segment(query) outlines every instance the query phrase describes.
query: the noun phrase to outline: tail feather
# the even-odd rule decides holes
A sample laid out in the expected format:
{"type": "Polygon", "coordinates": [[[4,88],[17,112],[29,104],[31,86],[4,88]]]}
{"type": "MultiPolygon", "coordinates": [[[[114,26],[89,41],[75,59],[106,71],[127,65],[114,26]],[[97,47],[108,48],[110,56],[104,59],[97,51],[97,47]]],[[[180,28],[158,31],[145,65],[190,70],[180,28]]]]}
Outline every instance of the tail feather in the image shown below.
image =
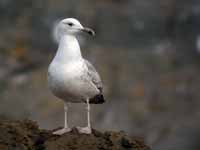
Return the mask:
{"type": "Polygon", "coordinates": [[[105,102],[104,96],[101,94],[99,94],[97,95],[92,98],[90,98],[90,104],[101,104],[105,102]]]}

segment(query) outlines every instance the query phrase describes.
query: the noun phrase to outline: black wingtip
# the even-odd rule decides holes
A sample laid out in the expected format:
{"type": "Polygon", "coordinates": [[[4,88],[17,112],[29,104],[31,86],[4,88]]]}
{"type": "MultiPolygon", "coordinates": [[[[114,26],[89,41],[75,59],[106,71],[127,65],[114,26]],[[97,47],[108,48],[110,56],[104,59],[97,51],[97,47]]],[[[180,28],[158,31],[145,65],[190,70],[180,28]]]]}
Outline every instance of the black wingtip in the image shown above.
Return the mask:
{"type": "Polygon", "coordinates": [[[90,99],[90,104],[101,104],[105,102],[104,96],[102,94],[98,94],[100,95],[97,95],[94,97],[90,99]]]}

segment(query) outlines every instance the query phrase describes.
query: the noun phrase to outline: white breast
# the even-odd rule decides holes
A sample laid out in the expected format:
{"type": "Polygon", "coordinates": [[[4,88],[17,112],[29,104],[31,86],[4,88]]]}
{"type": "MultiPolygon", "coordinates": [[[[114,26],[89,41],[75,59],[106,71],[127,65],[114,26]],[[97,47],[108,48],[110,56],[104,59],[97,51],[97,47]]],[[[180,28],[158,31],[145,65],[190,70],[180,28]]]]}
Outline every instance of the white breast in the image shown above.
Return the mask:
{"type": "Polygon", "coordinates": [[[87,69],[83,61],[78,61],[80,62],[75,62],[68,64],[60,64],[53,62],[50,66],[48,72],[48,81],[49,87],[54,94],[56,96],[66,101],[75,102],[81,102],[87,98],[93,97],[96,93],[96,88],[94,88],[94,87],[83,80],[82,79],[83,74],[87,69]]]}

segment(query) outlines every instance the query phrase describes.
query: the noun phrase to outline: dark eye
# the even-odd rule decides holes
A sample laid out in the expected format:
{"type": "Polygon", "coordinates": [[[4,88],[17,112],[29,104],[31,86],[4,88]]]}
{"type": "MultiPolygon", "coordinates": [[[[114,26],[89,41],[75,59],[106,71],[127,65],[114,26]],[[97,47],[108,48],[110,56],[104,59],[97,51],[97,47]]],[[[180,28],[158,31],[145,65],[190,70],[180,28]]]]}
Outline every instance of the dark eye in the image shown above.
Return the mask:
{"type": "Polygon", "coordinates": [[[66,23],[70,26],[73,26],[73,23],[69,22],[71,23],[66,23]]]}

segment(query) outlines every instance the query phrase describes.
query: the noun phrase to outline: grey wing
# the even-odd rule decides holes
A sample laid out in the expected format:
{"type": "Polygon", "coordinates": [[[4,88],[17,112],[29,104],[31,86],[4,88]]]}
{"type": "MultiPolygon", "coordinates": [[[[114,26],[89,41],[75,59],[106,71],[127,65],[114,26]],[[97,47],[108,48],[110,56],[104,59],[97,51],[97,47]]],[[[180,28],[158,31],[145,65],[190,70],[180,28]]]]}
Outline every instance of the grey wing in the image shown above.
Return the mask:
{"type": "Polygon", "coordinates": [[[93,65],[88,61],[84,59],[86,66],[87,64],[88,70],[88,75],[90,79],[91,79],[93,83],[100,91],[100,93],[102,93],[103,87],[103,85],[100,77],[93,65]]]}

